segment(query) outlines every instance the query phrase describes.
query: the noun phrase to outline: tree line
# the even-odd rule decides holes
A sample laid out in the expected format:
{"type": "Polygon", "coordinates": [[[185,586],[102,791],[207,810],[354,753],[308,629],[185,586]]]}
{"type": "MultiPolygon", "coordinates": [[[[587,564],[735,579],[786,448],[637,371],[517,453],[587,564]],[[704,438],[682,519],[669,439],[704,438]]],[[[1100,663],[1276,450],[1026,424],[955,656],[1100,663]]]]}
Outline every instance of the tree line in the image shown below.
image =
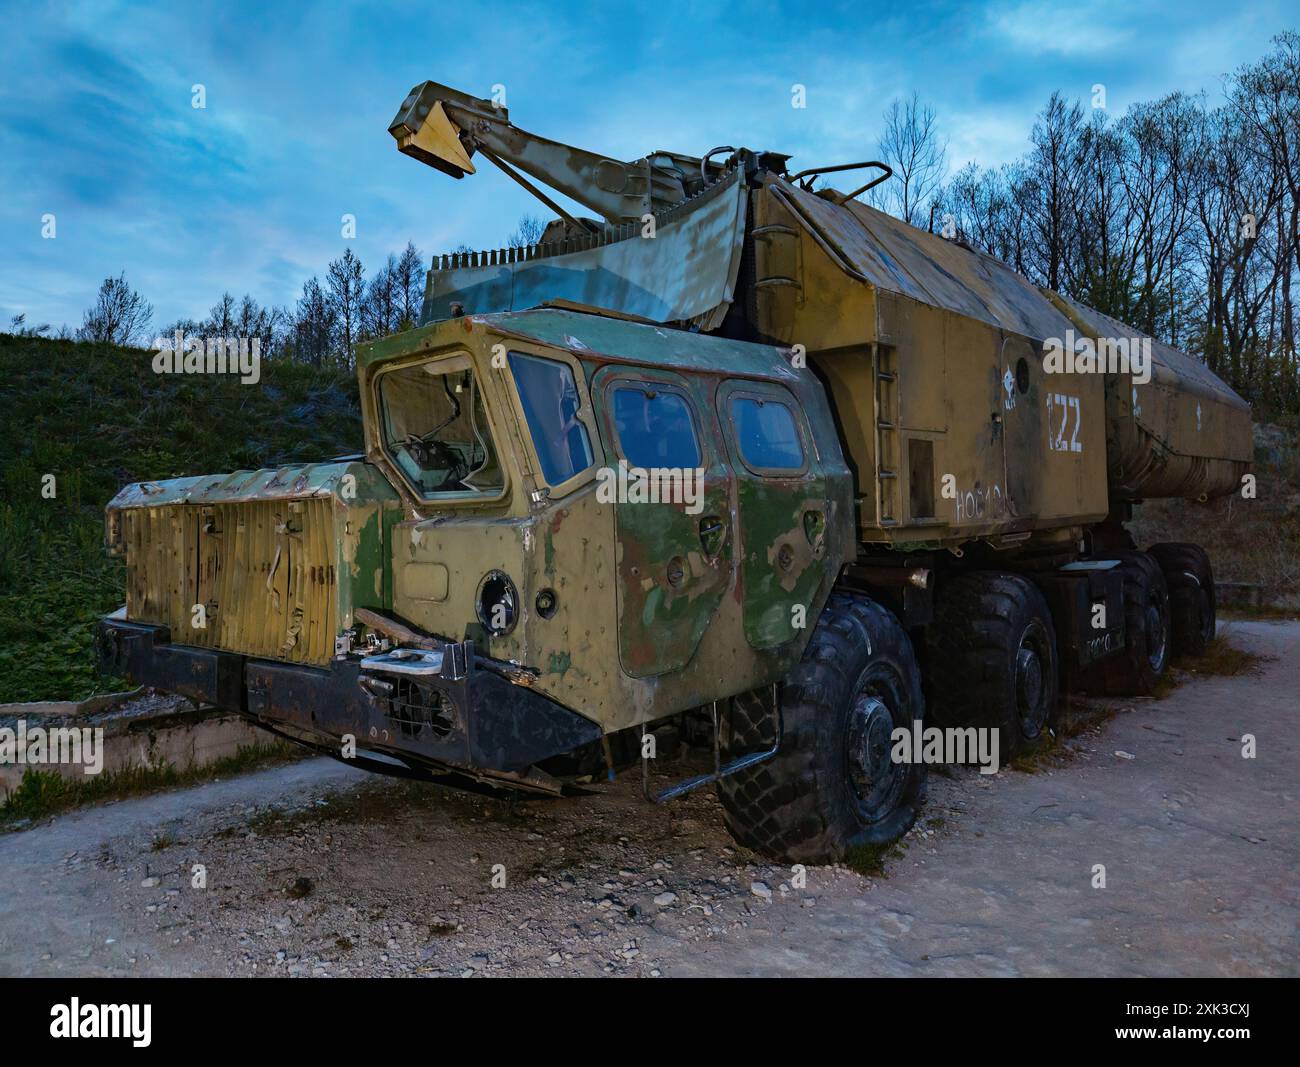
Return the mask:
{"type": "Polygon", "coordinates": [[[400,254],[390,254],[384,264],[367,279],[361,260],[350,248],[328,265],[323,283],[317,275],[308,280],[293,308],[263,306],[250,294],[237,298],[228,291],[222,294],[204,319],[182,318],[155,330],[153,306],[125,280],[125,274],[105,279],[79,328],[52,332],[48,326],[30,326],[22,314],[11,319],[11,333],[28,336],[49,336],[122,345],[152,345],[157,339],[172,340],[178,332],[187,339],[257,338],[263,357],[290,359],[314,365],[349,361],[355,343],[411,328],[418,323],[425,287],[424,256],[411,241],[400,254]]]}
{"type": "MultiPolygon", "coordinates": [[[[917,225],[993,255],[1024,275],[1200,357],[1266,417],[1300,416],[1296,294],[1300,289],[1300,34],[1288,31],[1273,38],[1267,54],[1226,76],[1220,103],[1182,93],[1133,104],[1118,118],[1105,108],[1105,87],[1097,85],[1087,103],[1053,93],[1031,127],[1028,150],[1020,159],[993,169],[970,163],[950,175],[938,117],[916,97],[892,103],[884,115],[879,150],[895,176],[870,192],[873,204],[917,225]]],[[[410,242],[369,277],[350,248],[328,265],[324,279],[310,278],[293,308],[263,307],[252,297],[224,293],[203,321],[183,319],[158,332],[163,335],[259,337],[263,354],[309,362],[348,361],[355,342],[408,328],[418,321],[424,286],[423,255],[410,242]]],[[[75,337],[119,343],[149,343],[153,308],[120,277],[106,279],[75,337]]],[[[533,244],[543,233],[539,219],[525,216],[507,244],[533,244]]],[[[46,327],[29,328],[19,315],[14,332],[43,333],[46,327]]]]}
{"type": "Polygon", "coordinates": [[[1027,277],[1196,355],[1257,407],[1258,417],[1300,417],[1300,365],[1297,361],[1297,293],[1300,289],[1300,33],[1286,32],[1274,38],[1266,55],[1226,76],[1222,101],[1212,107],[1204,97],[1177,93],[1131,106],[1117,119],[1103,108],[1105,88],[1097,85],[1087,103],[1054,92],[1033,125],[1027,154],[997,169],[968,164],[944,182],[944,153],[932,111],[913,98],[886,111],[881,148],[897,178],[878,188],[876,204],[914,223],[991,254],[1027,277]]]}

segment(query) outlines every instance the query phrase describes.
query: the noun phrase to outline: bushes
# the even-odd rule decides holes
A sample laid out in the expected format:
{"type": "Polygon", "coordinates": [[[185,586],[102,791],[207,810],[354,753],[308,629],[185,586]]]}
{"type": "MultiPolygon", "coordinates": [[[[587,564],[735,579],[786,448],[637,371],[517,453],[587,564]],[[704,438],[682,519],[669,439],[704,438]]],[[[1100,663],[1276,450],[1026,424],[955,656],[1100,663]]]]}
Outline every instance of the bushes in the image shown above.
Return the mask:
{"type": "Polygon", "coordinates": [[[153,372],[150,352],[107,345],[0,334],[0,701],[79,699],[125,684],[120,680],[100,680],[94,672],[92,644],[95,619],[123,603],[124,567],[103,550],[103,508],[123,484],[327,457],[362,450],[361,425],[354,378],[351,371],[266,360],[258,385],[241,385],[236,377],[160,375],[153,372]],[[45,475],[55,476],[53,499],[41,494],[45,475]]]}

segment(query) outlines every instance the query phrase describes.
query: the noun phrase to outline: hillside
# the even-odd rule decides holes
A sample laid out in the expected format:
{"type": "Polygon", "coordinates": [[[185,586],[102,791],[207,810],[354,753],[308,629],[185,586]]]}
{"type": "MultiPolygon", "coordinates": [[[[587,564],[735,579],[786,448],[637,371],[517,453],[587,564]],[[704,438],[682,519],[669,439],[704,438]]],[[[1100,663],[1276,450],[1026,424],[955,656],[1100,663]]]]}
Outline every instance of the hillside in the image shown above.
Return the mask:
{"type": "Polygon", "coordinates": [[[1256,477],[1256,499],[1245,500],[1235,495],[1201,503],[1178,500],[1152,500],[1137,507],[1130,528],[1140,547],[1165,541],[1190,541],[1202,545],[1210,555],[1217,580],[1260,585],[1265,605],[1292,613],[1300,608],[1300,438],[1286,427],[1256,422],[1254,473],[1256,477]]]}
{"type": "Polygon", "coordinates": [[[259,383],[241,386],[236,376],[155,374],[146,350],[0,334],[0,615],[0,702],[45,699],[79,699],[123,684],[98,678],[92,663],[93,620],[122,604],[122,562],[108,557],[102,547],[104,506],[123,483],[271,465],[284,461],[325,458],[362,449],[361,426],[354,373],[336,368],[264,361],[259,383]],[[46,474],[56,476],[54,500],[41,495],[46,474]]]}

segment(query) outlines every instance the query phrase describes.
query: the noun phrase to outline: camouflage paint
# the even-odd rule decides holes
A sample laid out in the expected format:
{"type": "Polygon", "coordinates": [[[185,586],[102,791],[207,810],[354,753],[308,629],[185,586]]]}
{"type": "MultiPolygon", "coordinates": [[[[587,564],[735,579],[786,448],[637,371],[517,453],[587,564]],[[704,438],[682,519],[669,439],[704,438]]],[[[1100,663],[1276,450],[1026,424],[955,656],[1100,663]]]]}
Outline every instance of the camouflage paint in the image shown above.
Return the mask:
{"type": "MultiPolygon", "coordinates": [[[[726,382],[787,387],[811,422],[831,423],[824,393],[811,371],[795,369],[777,349],[568,311],[547,309],[454,319],[358,350],[371,461],[395,480],[406,511],[391,536],[394,612],[430,633],[458,639],[469,633],[485,654],[537,670],[534,687],[612,730],[687,709],[777,680],[798,658],[809,631],[787,632],[781,647],[756,648],[746,635],[745,605],[735,547],[741,507],[717,410],[718,390],[726,382]],[[697,417],[706,466],[705,506],[696,517],[670,505],[618,505],[599,502],[594,468],[562,487],[541,483],[510,372],[491,363],[496,347],[570,362],[576,368],[581,408],[598,464],[617,465],[618,456],[605,415],[604,386],[616,377],[671,384],[686,392],[697,417]],[[387,367],[469,352],[483,386],[488,421],[505,469],[507,489],[497,500],[455,503],[416,500],[377,447],[374,380],[387,367]],[[478,624],[474,601],[483,576],[496,569],[509,575],[519,592],[521,616],[510,634],[488,637],[478,624]],[[449,576],[445,598],[419,599],[401,585],[402,568],[410,562],[443,563],[449,576]],[[700,541],[699,519],[716,513],[728,531],[715,561],[706,560],[700,541]],[[684,560],[691,580],[678,590],[666,582],[666,569],[675,556],[684,560]],[[547,619],[535,607],[543,589],[555,594],[556,611],[547,619]],[[532,493],[544,487],[549,495],[535,502],[532,493]]],[[[852,553],[850,478],[834,440],[812,432],[809,448],[825,477],[800,482],[797,494],[784,489],[791,527],[806,544],[800,505],[824,488],[823,562],[810,568],[800,561],[794,590],[779,590],[782,611],[791,596],[807,603],[814,622],[840,567],[852,553]]]]}
{"type": "Polygon", "coordinates": [[[574,241],[540,245],[534,250],[505,249],[485,255],[459,254],[442,258],[429,273],[422,323],[450,317],[456,304],[467,314],[529,309],[550,301],[566,300],[586,305],[617,308],[624,313],[659,321],[694,321],[707,330],[718,326],[732,301],[743,245],[747,194],[737,171],[669,212],[656,216],[653,239],[645,236],[643,223],[631,223],[574,241]]]}

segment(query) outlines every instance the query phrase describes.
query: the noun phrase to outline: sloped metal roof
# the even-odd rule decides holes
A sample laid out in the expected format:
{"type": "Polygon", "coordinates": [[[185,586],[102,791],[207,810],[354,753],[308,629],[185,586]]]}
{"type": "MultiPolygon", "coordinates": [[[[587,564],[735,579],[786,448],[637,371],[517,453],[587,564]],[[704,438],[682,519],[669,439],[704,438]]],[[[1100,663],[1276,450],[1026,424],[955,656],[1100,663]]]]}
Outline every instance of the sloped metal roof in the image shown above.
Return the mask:
{"type": "Polygon", "coordinates": [[[1091,337],[1123,338],[1150,341],[1152,359],[1156,365],[1152,374],[1159,378],[1161,367],[1169,373],[1163,377],[1174,378],[1185,388],[1228,406],[1249,410],[1249,404],[1198,359],[1149,336],[1133,327],[1061,294],[1053,294],[1063,307],[1067,308],[1082,330],[1091,337]]]}
{"type": "Polygon", "coordinates": [[[1031,283],[999,260],[909,225],[885,213],[856,202],[841,205],[781,181],[775,191],[808,226],[849,273],[877,287],[937,308],[946,309],[1038,341],[1062,336],[1072,323],[1031,283]]]}

